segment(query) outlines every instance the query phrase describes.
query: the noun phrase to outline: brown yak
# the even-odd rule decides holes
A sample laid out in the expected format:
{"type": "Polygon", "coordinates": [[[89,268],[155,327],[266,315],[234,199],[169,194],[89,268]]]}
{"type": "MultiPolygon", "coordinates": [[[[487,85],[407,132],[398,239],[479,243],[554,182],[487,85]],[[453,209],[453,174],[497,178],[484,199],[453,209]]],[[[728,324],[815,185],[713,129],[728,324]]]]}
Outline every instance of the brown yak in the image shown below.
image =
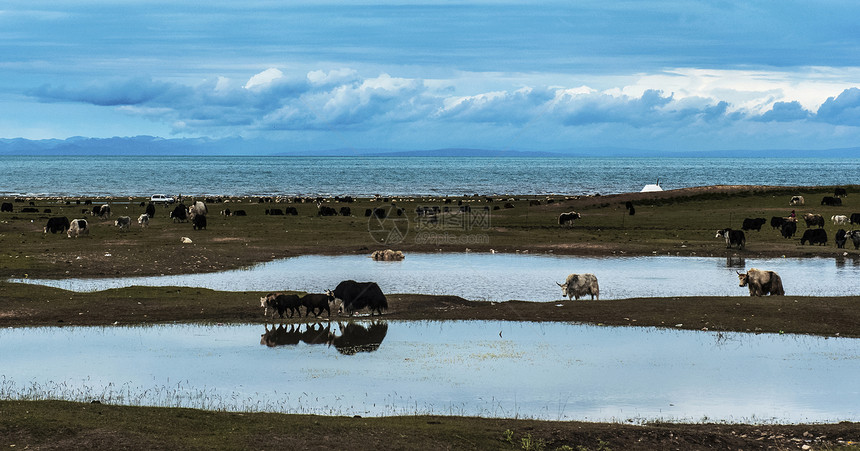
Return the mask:
{"type": "Polygon", "coordinates": [[[752,268],[746,273],[740,273],[738,270],[739,284],[740,287],[747,286],[749,287],[750,296],[762,296],[766,294],[782,296],[785,294],[781,279],[779,275],[772,271],[760,270],[752,268]]]}

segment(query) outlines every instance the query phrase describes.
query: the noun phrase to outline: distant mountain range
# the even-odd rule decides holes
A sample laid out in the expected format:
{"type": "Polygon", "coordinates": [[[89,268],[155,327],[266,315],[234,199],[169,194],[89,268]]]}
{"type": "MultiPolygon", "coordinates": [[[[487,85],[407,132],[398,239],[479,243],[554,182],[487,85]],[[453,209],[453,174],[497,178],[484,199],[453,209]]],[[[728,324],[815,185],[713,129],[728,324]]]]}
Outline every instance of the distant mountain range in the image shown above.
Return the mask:
{"type": "Polygon", "coordinates": [[[168,156],[382,156],[449,157],[463,156],[478,157],[700,157],[717,158],[776,157],[860,158],[860,147],[817,150],[787,149],[704,151],[664,151],[641,149],[609,148],[578,148],[552,151],[496,150],[488,149],[454,148],[422,150],[370,149],[338,149],[295,151],[285,151],[280,143],[264,140],[248,140],[240,138],[211,139],[203,138],[164,138],[149,136],[98,138],[74,137],[66,139],[30,140],[21,138],[9,139],[0,139],[0,155],[55,156],[147,156],[151,155],[168,156]]]}

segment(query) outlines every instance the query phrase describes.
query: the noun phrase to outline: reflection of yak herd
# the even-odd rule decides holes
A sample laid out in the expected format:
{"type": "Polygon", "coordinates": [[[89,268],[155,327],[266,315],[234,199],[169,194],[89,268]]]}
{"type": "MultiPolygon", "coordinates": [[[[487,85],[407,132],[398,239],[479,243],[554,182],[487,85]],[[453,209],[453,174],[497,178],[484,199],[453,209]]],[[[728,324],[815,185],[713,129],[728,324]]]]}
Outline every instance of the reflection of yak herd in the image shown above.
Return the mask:
{"type": "Polygon", "coordinates": [[[375,321],[367,325],[350,322],[345,324],[338,323],[340,334],[331,333],[331,324],[293,324],[288,326],[282,325],[269,327],[265,325],[265,333],[261,335],[260,344],[272,347],[290,345],[297,345],[301,342],[311,345],[321,345],[334,346],[340,354],[351,355],[361,352],[371,352],[377,350],[386,336],[388,329],[388,324],[383,321],[375,321]]]}

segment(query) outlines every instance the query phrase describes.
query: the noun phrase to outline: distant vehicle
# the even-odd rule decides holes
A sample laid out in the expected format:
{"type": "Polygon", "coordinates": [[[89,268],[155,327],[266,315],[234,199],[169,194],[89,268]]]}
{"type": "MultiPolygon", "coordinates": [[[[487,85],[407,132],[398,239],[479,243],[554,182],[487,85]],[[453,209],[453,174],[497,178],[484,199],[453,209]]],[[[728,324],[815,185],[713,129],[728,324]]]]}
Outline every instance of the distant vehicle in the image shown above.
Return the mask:
{"type": "Polygon", "coordinates": [[[156,194],[151,196],[151,202],[156,203],[174,203],[175,199],[172,197],[162,194],[156,194]]]}

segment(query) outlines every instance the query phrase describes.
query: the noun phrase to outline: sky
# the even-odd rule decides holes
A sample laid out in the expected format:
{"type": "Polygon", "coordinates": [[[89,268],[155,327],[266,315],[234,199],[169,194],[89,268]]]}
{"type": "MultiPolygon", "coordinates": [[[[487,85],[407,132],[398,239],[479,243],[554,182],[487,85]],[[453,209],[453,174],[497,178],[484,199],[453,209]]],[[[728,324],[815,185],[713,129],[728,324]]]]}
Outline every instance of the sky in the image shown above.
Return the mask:
{"type": "Polygon", "coordinates": [[[860,145],[860,2],[791,0],[705,1],[647,0],[635,1],[577,0],[525,2],[501,1],[432,1],[428,2],[263,0],[188,2],[173,0],[78,1],[5,0],[0,6],[0,138],[61,139],[77,136],[102,138],[147,135],[168,138],[246,138],[282,143],[284,150],[361,149],[417,150],[451,148],[539,151],[621,148],[671,151],[846,148],[860,145]]]}

